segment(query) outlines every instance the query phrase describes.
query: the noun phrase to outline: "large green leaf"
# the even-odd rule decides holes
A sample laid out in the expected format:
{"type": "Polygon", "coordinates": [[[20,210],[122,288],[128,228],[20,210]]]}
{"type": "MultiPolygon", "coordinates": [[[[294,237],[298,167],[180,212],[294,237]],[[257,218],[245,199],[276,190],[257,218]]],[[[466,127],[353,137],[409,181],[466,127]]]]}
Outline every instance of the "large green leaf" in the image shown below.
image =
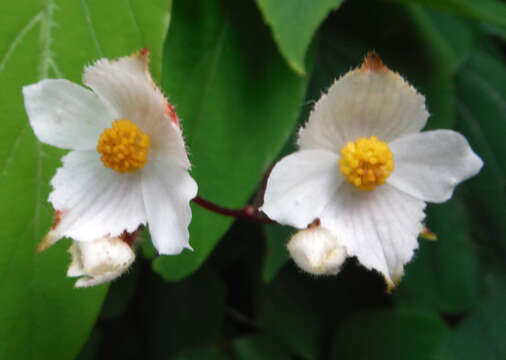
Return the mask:
{"type": "Polygon", "coordinates": [[[427,129],[446,128],[453,128],[456,122],[455,86],[454,75],[470,53],[473,43],[473,36],[467,24],[454,15],[434,10],[427,10],[416,4],[407,4],[404,9],[413,23],[423,48],[424,56],[430,67],[430,75],[420,81],[420,90],[427,98],[427,102],[431,115],[427,129]]]}
{"type": "MultiPolygon", "coordinates": [[[[246,2],[207,0],[174,1],[173,20],[166,44],[163,78],[163,86],[181,118],[193,165],[192,173],[199,184],[199,194],[218,204],[233,207],[244,206],[259,183],[264,172],[281,148],[293,129],[304,95],[306,81],[293,74],[280,56],[258,11],[253,5],[246,2]]],[[[193,218],[190,228],[190,242],[194,250],[175,257],[162,256],[155,260],[153,268],[169,280],[177,280],[189,274],[198,268],[233,221],[193,205],[193,218]]]]}
{"type": "Polygon", "coordinates": [[[149,358],[158,359],[166,359],[183,351],[209,345],[218,341],[225,314],[225,285],[222,278],[210,268],[204,268],[183,281],[176,283],[169,283],[160,278],[157,274],[151,273],[145,282],[145,286],[141,288],[141,307],[139,317],[142,327],[142,333],[145,334],[146,347],[149,351],[149,358]]]}
{"type": "Polygon", "coordinates": [[[504,205],[506,201],[506,143],[503,138],[506,133],[506,70],[499,60],[483,52],[476,52],[457,75],[457,107],[459,119],[459,129],[466,136],[474,150],[484,160],[484,166],[480,174],[469,181],[469,186],[472,191],[470,197],[474,200],[478,211],[473,214],[485,224],[494,225],[494,231],[500,231],[493,236],[502,242],[506,248],[505,236],[506,232],[506,209],[504,205]]]}
{"type": "Polygon", "coordinates": [[[323,334],[323,330],[320,326],[320,321],[321,300],[325,299],[323,292],[317,293],[311,285],[316,285],[317,279],[312,279],[306,274],[301,272],[297,273],[287,266],[275,280],[266,287],[260,316],[261,326],[265,334],[274,339],[279,346],[289,349],[291,353],[296,354],[306,359],[313,359],[317,357],[319,349],[319,343],[323,334]]]}
{"type": "Polygon", "coordinates": [[[448,334],[445,324],[437,317],[430,314],[403,312],[363,312],[349,318],[339,327],[337,335],[334,341],[331,359],[348,360],[375,359],[402,360],[407,359],[418,360],[435,359],[443,347],[448,334]]]}
{"type": "Polygon", "coordinates": [[[265,336],[250,336],[237,339],[234,343],[234,347],[237,358],[244,360],[287,360],[291,359],[289,352],[277,342],[265,336]]]}
{"type": "Polygon", "coordinates": [[[444,72],[454,75],[459,67],[467,58],[472,49],[474,38],[468,24],[463,20],[455,15],[440,11],[426,9],[416,4],[408,4],[406,8],[416,26],[417,31],[424,40],[426,44],[425,55],[435,62],[437,61],[444,72]]]}
{"type": "Polygon", "coordinates": [[[290,66],[299,74],[305,74],[306,71],[304,63],[306,52],[315,32],[320,24],[331,10],[337,9],[344,0],[317,0],[313,1],[301,0],[256,0],[265,20],[271,26],[274,37],[281,52],[290,66]]]}
{"type": "Polygon", "coordinates": [[[327,344],[334,331],[346,317],[365,308],[369,309],[387,304],[390,300],[390,296],[385,293],[385,286],[384,279],[378,274],[357,265],[355,261],[349,259],[337,276],[323,276],[317,277],[303,272],[291,261],[283,267],[277,276],[264,288],[261,309],[259,313],[259,325],[266,336],[273,339],[281,346],[289,349],[291,353],[305,359],[327,358],[324,354],[328,351],[327,344]]]}
{"type": "Polygon", "coordinates": [[[452,360],[471,360],[475,359],[490,360],[506,359],[506,344],[504,340],[506,337],[506,311],[504,305],[506,301],[506,289],[504,275],[504,269],[502,269],[502,273],[499,277],[491,276],[485,279],[489,288],[487,300],[482,304],[452,332],[446,351],[441,358],[452,360]]]}
{"type": "Polygon", "coordinates": [[[64,77],[79,83],[83,67],[101,56],[117,57],[129,54],[144,46],[150,46],[152,53],[152,67],[157,75],[160,71],[161,45],[168,25],[169,5],[165,0],[99,1],[21,0],[0,3],[2,18],[0,26],[0,81],[3,89],[0,95],[2,126],[2,140],[0,144],[0,216],[2,220],[0,231],[0,289],[0,358],[10,359],[73,358],[85,340],[94,322],[107,290],[105,286],[82,290],[73,289],[73,280],[64,277],[70,258],[65,252],[68,242],[61,243],[38,256],[34,248],[51,225],[52,210],[46,199],[50,190],[49,182],[60,162],[61,151],[39,144],[29,125],[24,109],[21,87],[48,77],[64,77]]]}
{"type": "Polygon", "coordinates": [[[399,2],[414,2],[426,6],[441,9],[446,11],[450,11],[462,16],[466,16],[477,20],[499,25],[502,26],[506,26],[506,6],[501,0],[478,0],[480,1],[472,0],[395,0],[399,2]]]}

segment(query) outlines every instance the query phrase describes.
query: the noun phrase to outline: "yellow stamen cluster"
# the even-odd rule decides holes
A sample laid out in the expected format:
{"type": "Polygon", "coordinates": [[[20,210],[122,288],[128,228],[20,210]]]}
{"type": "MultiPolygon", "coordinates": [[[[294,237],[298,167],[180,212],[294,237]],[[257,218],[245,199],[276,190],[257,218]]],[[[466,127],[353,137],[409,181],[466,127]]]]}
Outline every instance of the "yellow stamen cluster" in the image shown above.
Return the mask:
{"type": "Polygon", "coordinates": [[[375,135],[368,138],[362,137],[354,142],[348,142],[341,150],[342,157],[339,162],[341,172],[345,175],[347,180],[361,190],[372,191],[375,187],[384,183],[394,168],[394,164],[393,155],[386,142],[379,141],[375,135]]]}
{"type": "Polygon", "coordinates": [[[105,166],[121,173],[133,171],[143,167],[147,161],[147,157],[150,146],[150,140],[149,136],[145,134],[131,121],[127,119],[120,119],[113,122],[112,127],[104,130],[99,139],[96,150],[102,155],[101,160],[105,166]]]}

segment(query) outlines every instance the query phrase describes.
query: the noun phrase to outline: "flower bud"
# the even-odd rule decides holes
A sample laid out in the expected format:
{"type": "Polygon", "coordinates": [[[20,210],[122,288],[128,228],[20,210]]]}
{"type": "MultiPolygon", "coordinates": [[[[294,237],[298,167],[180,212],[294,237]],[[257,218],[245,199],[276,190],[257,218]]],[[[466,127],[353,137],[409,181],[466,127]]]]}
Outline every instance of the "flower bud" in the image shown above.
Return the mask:
{"type": "Polygon", "coordinates": [[[80,277],[76,282],[75,287],[86,287],[93,286],[110,281],[118,277],[126,271],[133,262],[135,258],[135,254],[130,246],[119,237],[103,237],[96,240],[83,242],[84,241],[75,241],[68,250],[72,257],[72,261],[67,272],[67,277],[80,277]]]}
{"type": "Polygon", "coordinates": [[[307,229],[297,232],[290,240],[287,246],[290,254],[294,261],[302,270],[315,275],[334,275],[338,273],[347,256],[346,250],[330,232],[320,226],[312,226],[307,229]]]}

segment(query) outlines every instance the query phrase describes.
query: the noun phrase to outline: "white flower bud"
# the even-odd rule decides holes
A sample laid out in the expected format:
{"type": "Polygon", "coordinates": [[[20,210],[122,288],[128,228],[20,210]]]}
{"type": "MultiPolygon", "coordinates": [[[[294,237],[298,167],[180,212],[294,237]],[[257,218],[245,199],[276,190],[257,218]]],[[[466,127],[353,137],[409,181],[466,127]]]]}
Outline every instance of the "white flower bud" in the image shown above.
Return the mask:
{"type": "Polygon", "coordinates": [[[297,232],[290,240],[287,246],[290,254],[294,261],[302,270],[315,275],[334,275],[338,273],[347,256],[346,250],[330,232],[320,226],[312,226],[310,228],[297,232]]]}
{"type": "Polygon", "coordinates": [[[68,252],[72,255],[72,262],[67,272],[67,276],[72,277],[81,277],[76,282],[75,287],[86,287],[93,286],[110,281],[118,277],[126,271],[133,262],[135,258],[135,254],[129,244],[125,242],[118,237],[112,238],[108,237],[104,237],[99,239],[91,241],[74,241],[68,252]]]}

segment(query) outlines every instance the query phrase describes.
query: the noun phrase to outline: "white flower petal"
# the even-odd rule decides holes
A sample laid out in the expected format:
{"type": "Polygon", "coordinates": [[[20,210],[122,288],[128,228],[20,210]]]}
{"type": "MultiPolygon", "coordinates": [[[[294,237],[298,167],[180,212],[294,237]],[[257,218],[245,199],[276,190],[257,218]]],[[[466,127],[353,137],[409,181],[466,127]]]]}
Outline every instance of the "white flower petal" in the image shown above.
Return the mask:
{"type": "Polygon", "coordinates": [[[314,226],[307,229],[299,231],[292,237],[287,245],[290,254],[295,263],[303,270],[314,275],[334,275],[338,273],[347,256],[345,248],[340,243],[337,238],[327,230],[319,226],[314,226]]]}
{"type": "MultiPolygon", "coordinates": [[[[162,121],[153,125],[151,132],[149,135],[151,140],[151,149],[152,153],[162,153],[175,165],[181,166],[186,169],[190,169],[191,165],[189,160],[181,130],[178,124],[168,121],[162,121]]],[[[152,160],[148,160],[148,162],[152,160]]]]}
{"type": "Polygon", "coordinates": [[[150,133],[150,127],[157,122],[169,118],[166,99],[153,82],[149,70],[149,58],[140,52],[135,54],[115,60],[103,59],[96,61],[93,65],[86,68],[83,77],[83,82],[88,86],[104,101],[112,106],[118,114],[118,118],[130,119],[139,126],[145,132],[150,133]]]}
{"type": "Polygon", "coordinates": [[[345,144],[350,141],[355,141],[360,137],[369,137],[374,135],[383,141],[390,141],[402,135],[419,131],[425,126],[428,115],[425,105],[425,99],[398,74],[393,72],[383,65],[377,56],[369,54],[361,68],[350,71],[334,83],[329,89],[327,94],[322,96],[311,113],[309,119],[304,128],[300,130],[298,142],[301,149],[325,149],[338,153],[345,144]]]}
{"type": "Polygon", "coordinates": [[[172,156],[174,160],[186,167],[190,166],[176,113],[153,81],[149,71],[149,56],[145,49],[129,56],[112,61],[108,59],[101,59],[86,69],[83,78],[83,82],[94,90],[102,99],[116,110],[119,118],[132,120],[144,133],[150,136],[151,150],[165,152],[172,156]]]}
{"type": "Polygon", "coordinates": [[[389,146],[394,155],[395,169],[387,181],[399,189],[417,198],[432,202],[444,202],[450,198],[456,185],[461,182],[477,174],[480,170],[483,164],[480,158],[473,152],[466,139],[457,132],[449,130],[437,130],[407,135],[393,141],[389,146]]]}
{"type": "Polygon", "coordinates": [[[73,151],[62,158],[63,164],[51,181],[53,189],[48,199],[61,215],[56,227],[52,230],[54,238],[68,237],[85,241],[91,241],[106,235],[113,237],[118,236],[124,231],[133,232],[142,224],[146,224],[146,217],[142,195],[140,171],[129,173],[120,173],[105,167],[100,160],[99,154],[95,151],[73,151]]]}
{"type": "Polygon", "coordinates": [[[142,186],[149,229],[153,243],[160,254],[174,255],[179,253],[185,248],[190,249],[188,226],[191,220],[191,209],[189,203],[197,194],[197,184],[189,174],[187,169],[174,163],[163,153],[154,153],[142,171],[142,186]]]}
{"type": "Polygon", "coordinates": [[[280,160],[273,168],[267,182],[263,205],[260,209],[270,218],[282,224],[293,226],[300,229],[304,228],[316,219],[330,200],[344,179],[339,169],[337,154],[322,150],[307,150],[293,153],[280,160]]]}
{"type": "Polygon", "coordinates": [[[32,127],[39,140],[45,143],[65,149],[88,150],[95,148],[101,132],[111,124],[115,115],[97,96],[90,91],[69,81],[61,79],[59,80],[43,80],[37,83],[23,88],[25,107],[32,127]]]}
{"type": "Polygon", "coordinates": [[[320,218],[322,227],[329,229],[336,236],[346,249],[349,256],[356,256],[359,262],[367,268],[376,270],[383,274],[389,286],[393,286],[399,280],[403,273],[403,266],[412,258],[414,250],[418,247],[417,237],[423,227],[421,222],[424,218],[425,203],[399,190],[388,184],[381,185],[373,191],[362,191],[350,184],[344,183],[334,198],[327,207],[320,218]]]}
{"type": "Polygon", "coordinates": [[[91,241],[83,242],[75,240],[68,252],[72,255],[72,262],[67,272],[67,277],[73,277],[84,276],[75,283],[75,287],[87,287],[96,285],[113,280],[123,274],[135,260],[135,254],[129,245],[119,238],[105,237],[91,241]]]}
{"type": "Polygon", "coordinates": [[[140,53],[135,54],[115,60],[111,60],[104,58],[97,61],[92,65],[86,68],[83,77],[83,83],[91,88],[95,93],[116,110],[120,118],[126,118],[131,120],[138,124],[145,120],[150,122],[150,119],[145,119],[145,114],[150,114],[163,112],[164,99],[161,93],[157,89],[151,78],[148,67],[149,59],[140,53]]]}

